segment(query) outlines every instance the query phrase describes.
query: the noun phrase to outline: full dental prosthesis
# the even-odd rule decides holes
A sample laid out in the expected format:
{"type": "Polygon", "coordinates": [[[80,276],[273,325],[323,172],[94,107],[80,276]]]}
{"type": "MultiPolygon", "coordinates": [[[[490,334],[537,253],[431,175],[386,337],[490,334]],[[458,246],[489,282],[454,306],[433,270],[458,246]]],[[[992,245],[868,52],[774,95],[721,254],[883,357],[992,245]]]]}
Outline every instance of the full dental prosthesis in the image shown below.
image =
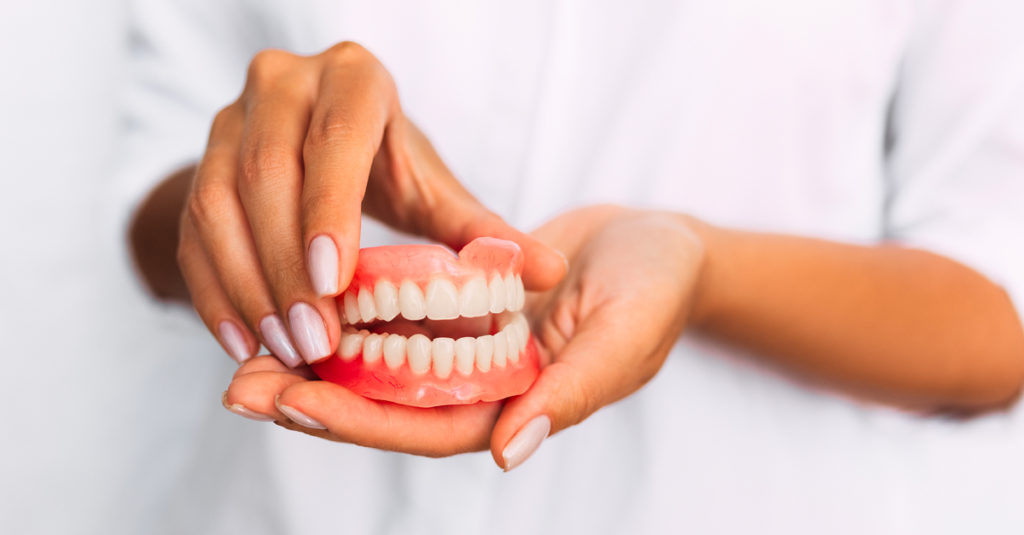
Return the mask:
{"type": "Polygon", "coordinates": [[[516,243],[494,238],[477,238],[468,244],[456,255],[441,245],[411,245],[362,248],[350,286],[337,300],[343,325],[337,353],[311,364],[316,374],[325,380],[337,383],[365,397],[418,407],[428,407],[499,400],[525,392],[539,373],[539,356],[522,309],[526,298],[522,281],[523,255],[516,243]]]}

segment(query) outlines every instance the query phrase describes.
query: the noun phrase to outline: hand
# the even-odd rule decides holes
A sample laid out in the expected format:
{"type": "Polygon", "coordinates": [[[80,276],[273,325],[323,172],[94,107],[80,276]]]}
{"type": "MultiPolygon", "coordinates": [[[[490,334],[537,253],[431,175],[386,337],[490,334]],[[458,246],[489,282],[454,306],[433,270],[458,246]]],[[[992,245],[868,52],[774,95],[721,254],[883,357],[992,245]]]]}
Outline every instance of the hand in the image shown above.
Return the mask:
{"type": "Polygon", "coordinates": [[[238,370],[225,398],[227,407],[243,414],[249,410],[279,421],[280,425],[324,438],[379,448],[433,456],[439,456],[490,448],[498,466],[509,470],[523,461],[547,434],[580,422],[599,408],[631,394],[656,374],[684,327],[700,273],[704,246],[690,226],[696,223],[676,215],[634,211],[616,207],[592,207],[565,214],[540,228],[534,235],[555,245],[568,254],[572,265],[564,281],[554,291],[531,295],[527,310],[534,322],[534,334],[547,363],[530,391],[503,404],[493,403],[424,409],[368,400],[332,383],[311,380],[301,371],[289,370],[267,357],[254,359],[238,370]]]}
{"type": "Polygon", "coordinates": [[[358,255],[361,213],[371,215],[399,230],[427,237],[457,249],[474,238],[486,235],[517,241],[529,259],[523,278],[528,288],[543,289],[554,285],[564,274],[564,260],[556,251],[517,231],[481,205],[454,178],[423,134],[403,115],[391,76],[374,56],[357,44],[341,43],[316,56],[303,57],[276,50],[261,51],[252,61],[242,96],[218,113],[212,126],[207,149],[197,169],[181,221],[178,263],[200,318],[239,363],[253,355],[261,342],[290,367],[334,353],[341,329],[334,299],[349,283],[358,255]]]}

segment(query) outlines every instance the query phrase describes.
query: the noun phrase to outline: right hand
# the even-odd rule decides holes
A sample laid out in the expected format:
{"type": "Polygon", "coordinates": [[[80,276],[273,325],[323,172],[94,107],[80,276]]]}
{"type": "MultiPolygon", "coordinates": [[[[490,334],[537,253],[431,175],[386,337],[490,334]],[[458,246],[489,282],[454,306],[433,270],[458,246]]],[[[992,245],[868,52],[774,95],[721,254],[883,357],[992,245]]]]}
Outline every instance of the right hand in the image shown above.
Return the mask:
{"type": "Polygon", "coordinates": [[[252,59],[242,96],[218,113],[213,122],[206,151],[197,169],[181,222],[178,262],[199,316],[232,357],[241,362],[253,355],[261,342],[289,367],[332,354],[339,340],[340,323],[334,297],[346,289],[355,267],[359,248],[360,216],[364,212],[399,230],[423,236],[458,249],[479,235],[513,240],[523,248],[527,260],[523,278],[528,289],[541,290],[554,286],[565,273],[565,260],[558,252],[512,227],[473,198],[452,175],[424,135],[403,115],[391,75],[371,53],[355,43],[341,43],[315,56],[299,56],[276,50],[262,51],[252,59]]]}

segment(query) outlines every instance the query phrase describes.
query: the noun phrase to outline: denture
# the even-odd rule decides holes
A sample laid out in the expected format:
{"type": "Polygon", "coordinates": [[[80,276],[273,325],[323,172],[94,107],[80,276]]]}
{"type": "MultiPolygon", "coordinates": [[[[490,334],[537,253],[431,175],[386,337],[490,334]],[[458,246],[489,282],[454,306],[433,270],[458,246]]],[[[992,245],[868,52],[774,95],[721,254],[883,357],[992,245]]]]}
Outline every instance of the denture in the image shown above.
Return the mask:
{"type": "Polygon", "coordinates": [[[522,251],[514,242],[492,238],[477,238],[456,254],[441,245],[382,246],[361,249],[350,287],[336,299],[344,326],[336,353],[311,364],[314,371],[319,376],[369,398],[420,407],[461,404],[499,400],[525,392],[539,372],[539,355],[522,312],[525,296],[521,275],[524,261],[522,251]]]}

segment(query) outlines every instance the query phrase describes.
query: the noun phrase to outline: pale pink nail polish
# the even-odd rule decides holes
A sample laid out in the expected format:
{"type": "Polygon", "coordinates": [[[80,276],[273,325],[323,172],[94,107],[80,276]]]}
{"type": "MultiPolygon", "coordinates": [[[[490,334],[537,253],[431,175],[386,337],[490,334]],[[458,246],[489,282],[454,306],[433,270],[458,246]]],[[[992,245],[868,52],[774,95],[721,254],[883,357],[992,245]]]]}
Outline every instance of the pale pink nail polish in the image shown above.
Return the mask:
{"type": "Polygon", "coordinates": [[[227,352],[234,360],[240,364],[246,361],[252,356],[247,343],[241,331],[232,321],[224,320],[218,324],[217,330],[219,339],[222,345],[227,352]]]}
{"type": "Polygon", "coordinates": [[[277,409],[294,422],[305,427],[315,429],[326,429],[326,427],[317,421],[294,408],[289,406],[278,404],[277,409]]]}
{"type": "Polygon", "coordinates": [[[548,435],[551,428],[550,419],[544,414],[531,420],[516,433],[506,446],[502,452],[506,472],[511,470],[520,465],[534,453],[548,435]]]}
{"type": "Polygon", "coordinates": [[[293,368],[304,362],[292,344],[284,325],[283,321],[275,315],[272,314],[265,317],[260,321],[259,326],[262,335],[268,349],[280,360],[289,367],[293,368]]]}
{"type": "Polygon", "coordinates": [[[233,413],[251,420],[264,422],[273,421],[273,418],[253,411],[241,404],[229,404],[227,401],[227,392],[225,391],[222,396],[222,405],[228,410],[233,413]]]}
{"type": "Polygon", "coordinates": [[[308,267],[311,280],[315,291],[321,296],[337,294],[338,289],[339,254],[333,239],[325,235],[320,235],[311,241],[308,252],[308,267]]]}
{"type": "Polygon", "coordinates": [[[298,351],[309,364],[332,354],[326,330],[322,318],[315,308],[308,304],[300,302],[292,306],[288,314],[293,339],[298,347],[298,351]]]}

